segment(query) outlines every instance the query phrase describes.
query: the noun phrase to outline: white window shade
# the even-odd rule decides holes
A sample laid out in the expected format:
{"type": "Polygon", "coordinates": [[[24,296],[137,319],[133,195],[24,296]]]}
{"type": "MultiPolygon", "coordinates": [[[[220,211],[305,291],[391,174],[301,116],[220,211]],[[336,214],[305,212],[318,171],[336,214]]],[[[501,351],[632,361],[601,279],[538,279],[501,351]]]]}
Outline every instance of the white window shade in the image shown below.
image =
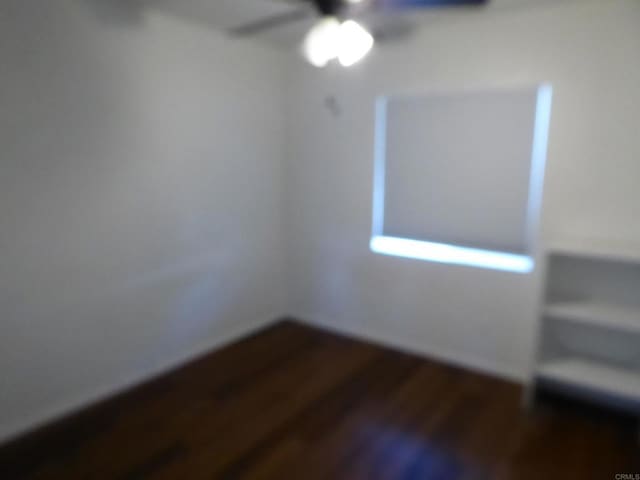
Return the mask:
{"type": "Polygon", "coordinates": [[[530,255],[536,231],[546,150],[551,94],[549,87],[530,88],[415,97],[393,97],[380,100],[378,114],[376,177],[374,207],[374,236],[406,239],[521,255],[530,255]]]}

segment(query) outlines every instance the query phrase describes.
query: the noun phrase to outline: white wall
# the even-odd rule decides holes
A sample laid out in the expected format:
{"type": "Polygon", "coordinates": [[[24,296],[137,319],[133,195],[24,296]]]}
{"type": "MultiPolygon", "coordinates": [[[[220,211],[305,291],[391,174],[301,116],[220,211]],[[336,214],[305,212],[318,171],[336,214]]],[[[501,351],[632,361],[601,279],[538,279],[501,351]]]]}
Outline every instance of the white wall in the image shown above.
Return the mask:
{"type": "Polygon", "coordinates": [[[534,339],[538,274],[524,275],[437,264],[376,255],[369,251],[374,143],[374,100],[376,95],[552,83],[554,96],[543,224],[546,239],[574,236],[611,236],[640,242],[640,188],[640,139],[638,128],[640,124],[640,3],[635,0],[609,0],[572,3],[457,17],[426,25],[407,42],[379,47],[364,63],[350,70],[332,68],[320,72],[293,60],[289,84],[288,164],[287,171],[289,262],[292,313],[321,324],[515,378],[525,377],[534,339]],[[335,97],[341,113],[334,117],[324,105],[327,97],[335,97]]]}
{"type": "Polygon", "coordinates": [[[137,15],[124,1],[112,7],[102,0],[2,0],[0,10],[0,439],[143,378],[285,313],[281,209],[281,189],[284,123],[282,77],[283,56],[268,49],[232,41],[213,31],[156,14],[137,15]]]}

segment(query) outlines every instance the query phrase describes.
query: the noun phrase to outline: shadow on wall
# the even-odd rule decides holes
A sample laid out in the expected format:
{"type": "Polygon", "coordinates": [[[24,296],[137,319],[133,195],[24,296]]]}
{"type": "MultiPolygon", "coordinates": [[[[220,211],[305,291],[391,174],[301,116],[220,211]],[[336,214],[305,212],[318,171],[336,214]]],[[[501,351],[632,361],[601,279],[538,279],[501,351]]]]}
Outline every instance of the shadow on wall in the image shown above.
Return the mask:
{"type": "Polygon", "coordinates": [[[118,26],[134,26],[142,23],[145,6],[141,0],[78,0],[79,3],[90,9],[94,17],[98,19],[101,23],[118,26]]]}

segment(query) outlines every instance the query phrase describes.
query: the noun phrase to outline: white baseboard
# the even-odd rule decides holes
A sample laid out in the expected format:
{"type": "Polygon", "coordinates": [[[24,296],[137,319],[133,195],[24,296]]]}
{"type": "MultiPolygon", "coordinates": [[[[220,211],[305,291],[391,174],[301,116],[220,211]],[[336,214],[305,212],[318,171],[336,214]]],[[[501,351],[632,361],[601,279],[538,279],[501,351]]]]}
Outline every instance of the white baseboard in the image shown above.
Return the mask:
{"type": "Polygon", "coordinates": [[[160,365],[145,372],[139,372],[121,379],[108,385],[102,385],[72,400],[51,405],[40,411],[7,425],[0,426],[0,445],[6,443],[83,409],[124,392],[152,379],[163,375],[206,354],[219,349],[272,324],[286,317],[282,315],[275,315],[267,318],[245,323],[238,327],[230,329],[195,346],[189,351],[167,360],[160,365]]]}
{"type": "Polygon", "coordinates": [[[515,383],[522,384],[526,382],[526,372],[522,372],[509,366],[460,352],[444,349],[440,347],[396,336],[373,328],[341,323],[337,321],[312,315],[292,315],[296,320],[314,327],[326,329],[337,333],[362,339],[377,344],[438,361],[472,371],[507,380],[515,383]]]}

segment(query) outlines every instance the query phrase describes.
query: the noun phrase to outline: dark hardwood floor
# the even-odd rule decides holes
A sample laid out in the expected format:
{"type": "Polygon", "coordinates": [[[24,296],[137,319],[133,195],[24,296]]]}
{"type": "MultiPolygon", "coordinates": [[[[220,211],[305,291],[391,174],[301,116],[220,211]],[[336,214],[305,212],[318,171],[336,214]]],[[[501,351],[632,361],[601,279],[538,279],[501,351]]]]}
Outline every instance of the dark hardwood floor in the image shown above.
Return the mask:
{"type": "Polygon", "coordinates": [[[520,389],[516,385],[285,321],[116,398],[98,405],[0,449],[0,479],[63,479],[350,479],[614,479],[616,473],[640,472],[633,422],[558,402],[544,403],[530,415],[520,409],[520,389]]]}

